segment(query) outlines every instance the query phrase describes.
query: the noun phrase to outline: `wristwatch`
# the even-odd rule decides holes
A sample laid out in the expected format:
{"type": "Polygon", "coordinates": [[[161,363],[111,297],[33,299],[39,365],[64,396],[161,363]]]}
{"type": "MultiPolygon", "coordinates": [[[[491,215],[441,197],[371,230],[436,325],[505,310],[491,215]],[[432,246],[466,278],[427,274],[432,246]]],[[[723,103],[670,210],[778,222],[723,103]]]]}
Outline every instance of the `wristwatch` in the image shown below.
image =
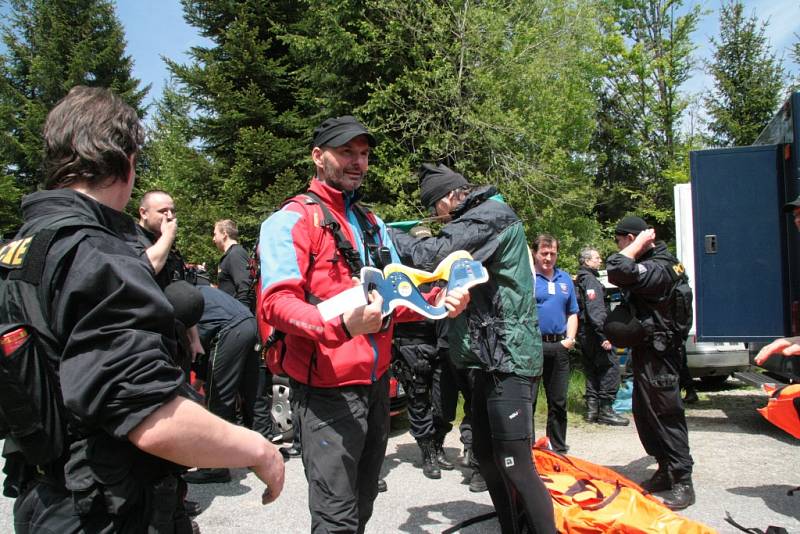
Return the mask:
{"type": "Polygon", "coordinates": [[[565,337],[564,340],[575,342],[575,338],[573,337],[565,337]]]}

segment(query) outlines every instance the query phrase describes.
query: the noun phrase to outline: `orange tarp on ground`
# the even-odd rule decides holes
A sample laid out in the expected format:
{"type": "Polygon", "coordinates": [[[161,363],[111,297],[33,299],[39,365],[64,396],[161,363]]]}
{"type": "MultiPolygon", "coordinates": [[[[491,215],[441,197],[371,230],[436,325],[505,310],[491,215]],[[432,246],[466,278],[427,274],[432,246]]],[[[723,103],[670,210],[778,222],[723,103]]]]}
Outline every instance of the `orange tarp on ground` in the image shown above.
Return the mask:
{"type": "Polygon", "coordinates": [[[533,449],[533,458],[538,472],[550,492],[553,501],[557,528],[560,533],[590,534],[597,533],[627,534],[640,533],[667,534],[708,534],[717,532],[706,526],[683,517],[669,509],[654,497],[645,494],[641,487],[612,470],[571,456],[559,454],[536,445],[533,449]]]}

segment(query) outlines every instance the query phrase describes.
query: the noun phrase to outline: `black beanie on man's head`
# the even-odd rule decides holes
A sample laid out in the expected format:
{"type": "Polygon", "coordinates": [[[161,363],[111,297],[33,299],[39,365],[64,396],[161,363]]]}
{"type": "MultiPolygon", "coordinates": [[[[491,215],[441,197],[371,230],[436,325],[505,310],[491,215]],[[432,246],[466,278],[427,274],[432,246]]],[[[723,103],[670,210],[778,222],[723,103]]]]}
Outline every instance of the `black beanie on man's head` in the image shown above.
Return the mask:
{"type": "Polygon", "coordinates": [[[465,186],[469,185],[464,176],[454,171],[442,164],[436,165],[424,163],[420,172],[420,194],[422,203],[426,207],[431,207],[435,205],[437,201],[449,194],[450,192],[465,186]]]}
{"type": "Polygon", "coordinates": [[[643,219],[637,216],[626,216],[617,223],[615,230],[615,235],[626,235],[631,234],[635,236],[643,231],[648,229],[649,227],[643,219]]]}

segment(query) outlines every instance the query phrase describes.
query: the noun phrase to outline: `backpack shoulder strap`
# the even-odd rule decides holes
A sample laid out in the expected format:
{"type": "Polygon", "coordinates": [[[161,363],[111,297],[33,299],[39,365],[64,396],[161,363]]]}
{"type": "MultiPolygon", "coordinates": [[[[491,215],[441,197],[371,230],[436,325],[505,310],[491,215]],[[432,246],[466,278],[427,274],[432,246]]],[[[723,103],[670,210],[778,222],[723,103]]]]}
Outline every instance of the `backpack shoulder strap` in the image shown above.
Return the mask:
{"type": "Polygon", "coordinates": [[[307,191],[304,195],[311,199],[313,204],[318,205],[323,214],[323,219],[322,226],[329,229],[333,234],[336,247],[339,253],[344,259],[352,276],[359,276],[363,263],[357,250],[346,236],[340,225],[333,216],[328,208],[320,197],[315,193],[311,191],[307,191]]]}

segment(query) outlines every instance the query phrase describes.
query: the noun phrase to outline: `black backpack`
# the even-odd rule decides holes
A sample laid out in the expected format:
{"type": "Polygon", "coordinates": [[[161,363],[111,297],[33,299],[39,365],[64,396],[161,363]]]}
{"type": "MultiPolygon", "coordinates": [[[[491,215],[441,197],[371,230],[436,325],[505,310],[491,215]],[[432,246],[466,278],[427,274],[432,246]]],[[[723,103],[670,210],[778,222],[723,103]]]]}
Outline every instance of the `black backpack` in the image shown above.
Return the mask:
{"type": "Polygon", "coordinates": [[[657,257],[653,259],[665,266],[671,277],[672,284],[668,293],[655,308],[655,317],[670,330],[678,335],[683,339],[687,338],[693,324],[693,292],[683,264],[675,259],[657,257]]]}
{"type": "Polygon", "coordinates": [[[73,216],[60,219],[31,235],[14,240],[0,248],[0,438],[7,440],[3,455],[22,453],[29,464],[45,465],[62,457],[67,450],[67,414],[62,400],[57,371],[62,348],[49,327],[47,312],[49,301],[43,287],[48,282],[42,279],[48,252],[56,237],[70,240],[64,250],[64,256],[50,260],[59,262],[72,251],[86,235],[80,228],[95,227],[107,232],[105,228],[73,216]]]}

